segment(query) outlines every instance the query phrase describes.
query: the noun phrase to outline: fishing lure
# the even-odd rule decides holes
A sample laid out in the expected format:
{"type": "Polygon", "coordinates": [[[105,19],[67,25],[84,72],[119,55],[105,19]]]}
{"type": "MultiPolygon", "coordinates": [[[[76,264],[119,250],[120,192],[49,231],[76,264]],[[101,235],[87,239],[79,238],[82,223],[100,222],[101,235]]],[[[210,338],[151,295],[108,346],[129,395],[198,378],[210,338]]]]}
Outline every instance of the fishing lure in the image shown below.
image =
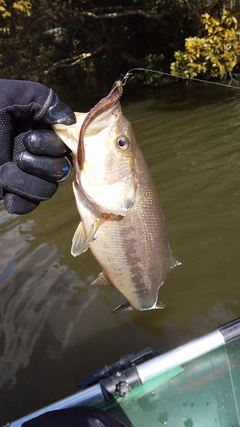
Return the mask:
{"type": "Polygon", "coordinates": [[[80,129],[79,140],[77,155],[78,163],[81,171],[83,167],[85,156],[85,151],[83,142],[85,131],[92,121],[102,113],[109,110],[111,108],[119,101],[123,92],[123,85],[122,81],[118,80],[119,81],[115,81],[111,90],[108,95],[100,100],[89,112],[85,118],[80,129]]]}

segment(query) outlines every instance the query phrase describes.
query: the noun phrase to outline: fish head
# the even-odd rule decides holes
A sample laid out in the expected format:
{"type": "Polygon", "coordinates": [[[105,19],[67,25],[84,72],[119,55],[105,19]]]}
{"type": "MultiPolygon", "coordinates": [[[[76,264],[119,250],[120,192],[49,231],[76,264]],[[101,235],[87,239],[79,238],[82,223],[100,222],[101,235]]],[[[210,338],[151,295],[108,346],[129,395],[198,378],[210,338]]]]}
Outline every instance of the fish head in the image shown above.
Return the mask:
{"type": "Polygon", "coordinates": [[[134,202],[136,191],[136,181],[134,171],[135,158],[134,157],[134,148],[136,143],[130,122],[123,116],[119,102],[107,112],[100,115],[89,127],[91,134],[86,133],[84,138],[85,158],[80,177],[81,185],[86,196],[103,211],[117,215],[125,216],[134,202]],[[93,134],[95,126],[98,129],[97,136],[93,134]]]}
{"type": "MultiPolygon", "coordinates": [[[[86,197],[98,208],[100,212],[113,214],[122,216],[126,215],[133,204],[135,199],[137,185],[135,175],[135,159],[134,155],[136,147],[136,140],[130,123],[122,113],[119,101],[112,108],[96,117],[89,125],[84,134],[84,150],[85,152],[82,170],[76,164],[76,175],[75,180],[77,187],[79,184],[79,191],[83,191],[86,197]]],[[[53,125],[54,129],[64,142],[72,151],[75,157],[77,156],[78,141],[80,129],[86,115],[81,113],[76,113],[77,123],[71,126],[59,125],[53,125]]]]}

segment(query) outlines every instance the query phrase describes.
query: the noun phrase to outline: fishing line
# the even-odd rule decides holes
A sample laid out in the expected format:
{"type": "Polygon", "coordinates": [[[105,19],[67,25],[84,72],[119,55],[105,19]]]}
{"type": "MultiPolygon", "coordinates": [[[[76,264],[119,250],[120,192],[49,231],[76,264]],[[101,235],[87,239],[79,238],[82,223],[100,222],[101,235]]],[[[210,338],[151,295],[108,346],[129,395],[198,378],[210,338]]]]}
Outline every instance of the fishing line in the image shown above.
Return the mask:
{"type": "Polygon", "coordinates": [[[233,86],[230,84],[231,82],[228,84],[219,83],[211,81],[207,81],[202,79],[195,78],[184,76],[179,76],[165,72],[144,68],[135,68],[131,69],[123,76],[122,83],[123,86],[126,85],[128,78],[132,75],[134,71],[145,71],[159,74],[182,79],[195,81],[203,83],[211,84],[215,85],[220,86],[237,89],[240,89],[240,87],[238,86],[233,86]]]}

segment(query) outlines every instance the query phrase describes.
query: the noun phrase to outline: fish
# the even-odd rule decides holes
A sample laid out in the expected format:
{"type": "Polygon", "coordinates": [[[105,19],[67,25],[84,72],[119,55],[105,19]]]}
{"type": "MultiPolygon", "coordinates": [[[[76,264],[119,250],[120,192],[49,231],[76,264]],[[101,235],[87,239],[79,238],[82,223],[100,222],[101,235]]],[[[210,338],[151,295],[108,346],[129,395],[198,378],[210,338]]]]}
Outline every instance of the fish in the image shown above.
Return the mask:
{"type": "Polygon", "coordinates": [[[138,145],[130,121],[123,115],[119,99],[122,95],[121,81],[116,81],[107,97],[103,98],[87,113],[76,113],[77,124],[71,126],[59,125],[53,125],[53,129],[73,152],[75,168],[75,175],[73,185],[73,190],[77,207],[81,220],[73,237],[71,250],[72,256],[77,256],[90,249],[93,255],[103,270],[91,285],[112,285],[126,298],[127,302],[120,305],[113,311],[134,309],[141,311],[164,308],[166,304],[158,301],[159,288],[163,285],[170,270],[181,263],[174,258],[169,244],[166,225],[158,194],[148,167],[143,155],[138,145]]]}

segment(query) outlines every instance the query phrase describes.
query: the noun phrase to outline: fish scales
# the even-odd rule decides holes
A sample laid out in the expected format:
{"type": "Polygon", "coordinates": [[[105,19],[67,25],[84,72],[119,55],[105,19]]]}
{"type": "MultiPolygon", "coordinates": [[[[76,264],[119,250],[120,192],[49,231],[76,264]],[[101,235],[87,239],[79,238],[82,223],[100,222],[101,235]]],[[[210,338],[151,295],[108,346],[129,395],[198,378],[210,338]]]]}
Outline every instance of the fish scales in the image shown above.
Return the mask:
{"type": "Polygon", "coordinates": [[[142,310],[146,310],[154,307],[157,303],[158,291],[159,287],[163,284],[170,268],[171,258],[167,238],[165,224],[160,205],[158,201],[158,196],[151,190],[151,177],[141,173],[142,168],[145,164],[139,153],[139,157],[137,161],[140,168],[139,173],[139,188],[137,192],[135,201],[127,216],[116,222],[111,223],[107,221],[101,226],[96,240],[90,243],[90,248],[100,263],[107,278],[113,285],[117,282],[117,288],[126,298],[134,309],[142,310]],[[155,244],[161,241],[161,245],[155,244]]]}

